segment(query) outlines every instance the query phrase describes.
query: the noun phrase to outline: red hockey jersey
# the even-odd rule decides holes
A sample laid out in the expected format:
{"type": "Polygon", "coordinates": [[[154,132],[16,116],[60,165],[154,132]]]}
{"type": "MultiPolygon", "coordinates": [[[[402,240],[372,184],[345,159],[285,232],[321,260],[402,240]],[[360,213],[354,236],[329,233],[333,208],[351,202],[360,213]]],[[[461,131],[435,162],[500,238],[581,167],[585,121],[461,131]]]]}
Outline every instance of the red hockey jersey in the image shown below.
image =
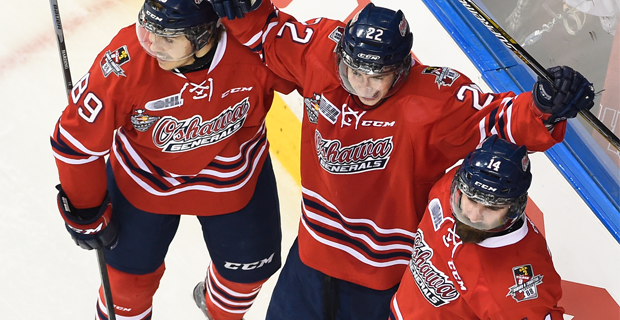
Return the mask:
{"type": "Polygon", "coordinates": [[[62,186],[76,207],[93,207],[101,204],[106,188],[104,156],[110,153],[109,159],[118,187],[132,204],[145,211],[166,214],[214,215],[237,211],[248,203],[253,193],[258,174],[268,154],[268,143],[266,139],[265,116],[272,103],[274,89],[287,94],[294,88],[293,84],[275,76],[258,58],[225,32],[222,33],[210,68],[187,73],[165,71],[159,67],[156,59],[148,55],[137,40],[134,24],[121,30],[98,56],[87,74],[76,82],[71,94],[69,104],[58,121],[52,136],[52,144],[62,186]]]}
{"type": "Polygon", "coordinates": [[[316,19],[303,23],[276,9],[268,1],[264,0],[261,6],[241,19],[223,20],[229,31],[253,51],[262,55],[268,67],[281,77],[294,82],[303,90],[305,108],[302,126],[301,156],[302,214],[299,232],[300,259],[308,266],[334,277],[379,290],[391,288],[399,282],[409,260],[415,232],[427,202],[429,190],[448,168],[476,147],[484,137],[495,133],[532,151],[544,150],[563,139],[565,123],[559,124],[551,135],[534,113],[531,94],[485,94],[463,74],[449,68],[427,66],[414,61],[407,81],[399,91],[372,110],[361,108],[351,95],[340,85],[333,52],[342,32],[343,22],[326,19],[316,19]]]}
{"type": "Polygon", "coordinates": [[[394,319],[417,319],[432,320],[457,319],[470,320],[485,319],[502,320],[515,319],[542,320],[563,319],[564,308],[556,306],[562,294],[560,277],[555,270],[544,238],[529,219],[517,230],[505,235],[489,238],[477,244],[462,243],[455,232],[455,223],[450,206],[450,185],[456,168],[444,176],[431,191],[429,204],[419,226],[413,248],[413,254],[391,306],[394,319]]]}

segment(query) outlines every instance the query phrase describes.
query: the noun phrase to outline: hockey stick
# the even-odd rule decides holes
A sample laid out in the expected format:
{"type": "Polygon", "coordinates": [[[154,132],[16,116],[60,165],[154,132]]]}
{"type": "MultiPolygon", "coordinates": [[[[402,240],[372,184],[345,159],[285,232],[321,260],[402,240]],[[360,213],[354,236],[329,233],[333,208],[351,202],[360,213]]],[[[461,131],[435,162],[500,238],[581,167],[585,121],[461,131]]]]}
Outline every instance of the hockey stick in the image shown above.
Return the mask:
{"type": "MultiPolygon", "coordinates": [[[[116,320],[114,306],[112,298],[110,285],[104,253],[104,249],[101,248],[96,249],[98,261],[102,283],[103,290],[106,307],[108,311],[108,316],[109,320],[116,320]]],[[[53,0],[51,1],[57,1],[53,0]]]]}
{"type": "MultiPolygon", "coordinates": [[[[461,4],[488,29],[518,57],[535,72],[538,76],[547,80],[553,83],[550,75],[547,70],[543,67],[504,30],[477,5],[471,0],[458,0],[461,4]]],[[[620,152],[620,139],[596,117],[588,110],[580,110],[579,114],[599,133],[612,145],[620,152]]]]}
{"type": "Polygon", "coordinates": [[[57,37],[57,42],[59,49],[60,58],[63,69],[63,74],[65,82],[65,87],[67,92],[67,96],[70,97],[70,93],[72,86],[72,81],[69,66],[68,58],[64,41],[64,37],[58,5],[57,0],[50,0],[50,4],[52,12],[52,16],[57,37]]]}
{"type": "MultiPolygon", "coordinates": [[[[72,86],[73,88],[68,59],[66,50],[61,20],[57,0],[50,0],[50,4],[54,23],[61,62],[63,68],[63,72],[67,97],[70,97],[72,86]]],[[[108,310],[108,314],[109,320],[116,320],[109,279],[105,259],[103,248],[96,249],[104,296],[105,303],[108,310]]]]}

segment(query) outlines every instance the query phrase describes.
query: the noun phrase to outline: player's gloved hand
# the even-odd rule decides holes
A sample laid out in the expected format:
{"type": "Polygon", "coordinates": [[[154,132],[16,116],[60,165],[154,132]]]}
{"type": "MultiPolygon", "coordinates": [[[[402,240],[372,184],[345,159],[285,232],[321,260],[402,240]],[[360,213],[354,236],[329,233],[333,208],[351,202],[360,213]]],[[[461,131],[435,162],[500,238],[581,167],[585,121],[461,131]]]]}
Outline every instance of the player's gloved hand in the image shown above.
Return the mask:
{"type": "Polygon", "coordinates": [[[543,124],[554,124],[560,121],[575,117],[580,110],[588,110],[592,108],[594,104],[594,86],[585,77],[578,72],[567,66],[559,66],[547,69],[551,76],[553,83],[539,77],[533,88],[533,96],[535,104],[543,114],[543,124]]]}
{"type": "Polygon", "coordinates": [[[230,20],[237,18],[243,18],[245,14],[250,12],[255,9],[260,5],[261,0],[209,0],[212,4],[217,15],[221,18],[227,18],[230,20]]]}
{"type": "Polygon", "coordinates": [[[109,197],[107,194],[102,204],[97,207],[85,209],[78,209],[73,206],[66,194],[62,189],[61,185],[57,185],[56,188],[59,192],[57,198],[59,210],[64,220],[67,229],[76,244],[86,250],[97,249],[104,247],[107,249],[113,249],[116,245],[118,241],[118,222],[112,217],[112,208],[109,197]]]}

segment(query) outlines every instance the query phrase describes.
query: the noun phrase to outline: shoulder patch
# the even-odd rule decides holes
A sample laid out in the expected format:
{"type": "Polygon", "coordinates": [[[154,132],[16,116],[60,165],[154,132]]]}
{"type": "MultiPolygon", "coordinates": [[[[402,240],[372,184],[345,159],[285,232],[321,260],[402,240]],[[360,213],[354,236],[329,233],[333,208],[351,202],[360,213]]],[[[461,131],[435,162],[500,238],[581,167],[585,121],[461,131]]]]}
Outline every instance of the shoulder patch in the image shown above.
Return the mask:
{"type": "Polygon", "coordinates": [[[117,76],[126,76],[124,71],[120,66],[130,61],[130,57],[128,51],[127,46],[123,46],[113,51],[107,51],[104,55],[100,63],[100,64],[104,77],[106,77],[112,73],[113,73],[117,76]]]}
{"type": "Polygon", "coordinates": [[[321,97],[318,93],[314,93],[312,98],[303,97],[304,104],[306,111],[307,116],[310,123],[316,124],[318,123],[318,119],[319,107],[321,97]]]}
{"type": "Polygon", "coordinates": [[[534,275],[533,269],[530,264],[526,264],[512,268],[514,278],[515,282],[515,285],[510,287],[508,292],[507,297],[510,296],[518,302],[535,299],[538,297],[537,286],[543,283],[543,275],[534,275]]]}
{"type": "Polygon", "coordinates": [[[340,111],[335,105],[328,100],[322,95],[321,94],[321,98],[319,102],[319,111],[322,116],[330,122],[330,123],[335,124],[337,119],[341,112],[340,111]]]}
{"type": "Polygon", "coordinates": [[[446,67],[426,67],[422,72],[422,74],[428,74],[436,76],[435,82],[438,86],[439,89],[442,86],[448,86],[448,87],[452,86],[455,81],[460,77],[460,73],[450,68],[446,67]]]}
{"type": "Polygon", "coordinates": [[[330,33],[331,34],[327,37],[336,43],[339,43],[341,38],[343,34],[344,28],[342,27],[337,27],[330,33]]]}
{"type": "Polygon", "coordinates": [[[428,206],[432,221],[434,229],[434,231],[438,231],[443,221],[443,210],[440,202],[438,198],[435,198],[430,201],[428,206]]]}

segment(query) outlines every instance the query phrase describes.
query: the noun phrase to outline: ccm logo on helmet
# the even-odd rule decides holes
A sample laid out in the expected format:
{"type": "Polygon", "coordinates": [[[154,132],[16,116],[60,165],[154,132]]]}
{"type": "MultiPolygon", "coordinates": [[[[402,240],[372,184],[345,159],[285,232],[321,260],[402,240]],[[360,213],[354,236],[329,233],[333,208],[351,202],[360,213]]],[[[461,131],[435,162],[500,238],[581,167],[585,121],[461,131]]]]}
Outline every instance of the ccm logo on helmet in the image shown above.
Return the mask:
{"type": "Polygon", "coordinates": [[[363,59],[374,60],[379,60],[380,58],[380,56],[376,55],[362,53],[358,53],[358,57],[363,59]]]}
{"type": "Polygon", "coordinates": [[[158,21],[162,21],[163,19],[159,17],[158,17],[152,13],[148,11],[145,10],[147,15],[153,19],[154,19],[158,21]]]}
{"type": "Polygon", "coordinates": [[[272,255],[268,258],[257,261],[256,262],[246,263],[225,262],[225,263],[224,267],[228,269],[235,270],[252,270],[260,268],[267,264],[271,263],[274,255],[274,253],[272,253],[272,255]]]}
{"type": "Polygon", "coordinates": [[[485,190],[488,190],[493,192],[497,191],[497,188],[492,187],[477,181],[473,183],[475,184],[473,185],[478,186],[485,190]]]}

